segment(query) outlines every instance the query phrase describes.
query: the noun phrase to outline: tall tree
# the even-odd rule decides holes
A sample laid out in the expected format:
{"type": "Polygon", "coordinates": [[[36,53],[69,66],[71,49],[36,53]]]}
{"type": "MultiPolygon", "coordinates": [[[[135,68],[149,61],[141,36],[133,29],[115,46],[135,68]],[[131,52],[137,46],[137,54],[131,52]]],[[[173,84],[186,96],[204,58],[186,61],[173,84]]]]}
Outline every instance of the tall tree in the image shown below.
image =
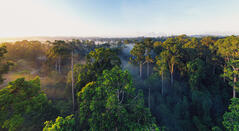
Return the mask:
{"type": "Polygon", "coordinates": [[[216,38],[208,36],[209,37],[203,37],[201,41],[202,46],[201,51],[205,60],[206,64],[210,64],[213,68],[212,70],[212,74],[215,75],[216,71],[216,69],[221,67],[223,64],[223,60],[217,53],[218,48],[217,47],[215,44],[216,40],[216,38]]]}
{"type": "Polygon", "coordinates": [[[231,36],[224,39],[221,39],[219,40],[215,43],[218,48],[218,54],[220,54],[224,59],[226,64],[224,72],[224,76],[228,77],[230,81],[234,81],[232,82],[233,88],[233,98],[237,97],[236,96],[236,91],[237,83],[239,68],[239,38],[234,36],[231,36]],[[231,77],[232,75],[232,79],[231,77]]]}
{"type": "Polygon", "coordinates": [[[214,52],[212,52],[211,53],[210,48],[212,49],[215,42],[214,38],[209,36],[207,37],[203,37],[200,42],[201,42],[202,45],[201,46],[202,58],[203,56],[207,64],[208,63],[210,62],[209,59],[211,56],[212,55],[214,55],[214,52]]]}
{"type": "Polygon", "coordinates": [[[153,59],[151,55],[151,51],[153,48],[153,40],[149,38],[147,38],[144,40],[145,48],[146,46],[145,50],[146,49],[145,53],[146,51],[145,55],[146,54],[145,58],[145,62],[147,65],[147,77],[149,77],[149,72],[150,74],[149,69],[149,64],[152,63],[153,63],[153,59]]]}
{"type": "Polygon", "coordinates": [[[239,60],[230,60],[227,62],[227,66],[224,68],[224,72],[223,76],[227,78],[228,78],[229,82],[229,86],[230,84],[233,88],[233,98],[237,97],[236,96],[236,91],[239,86],[238,77],[239,79],[239,60]]]}
{"type": "Polygon", "coordinates": [[[55,66],[56,72],[57,70],[60,74],[61,73],[61,69],[62,61],[63,58],[70,55],[71,51],[71,48],[69,48],[69,44],[68,44],[64,41],[60,40],[56,40],[56,41],[52,43],[52,46],[48,53],[48,56],[54,60],[55,62],[55,66]]]}
{"type": "Polygon", "coordinates": [[[75,92],[74,81],[75,83],[74,79],[75,75],[74,77],[74,52],[78,51],[79,50],[77,44],[80,42],[77,40],[73,40],[68,43],[70,47],[71,53],[71,79],[72,93],[72,100],[73,110],[73,114],[75,111],[75,92]]]}
{"type": "Polygon", "coordinates": [[[132,63],[135,63],[139,64],[140,68],[139,75],[140,73],[140,78],[142,78],[142,70],[143,62],[145,59],[145,47],[143,43],[136,43],[133,48],[130,52],[130,53],[132,56],[130,59],[132,63]]]}
{"type": "Polygon", "coordinates": [[[167,69],[167,65],[165,57],[162,56],[164,56],[163,53],[161,57],[157,56],[156,59],[157,59],[156,64],[157,65],[154,69],[159,73],[160,76],[161,74],[161,83],[162,81],[161,86],[161,93],[163,97],[164,91],[164,77],[166,73],[167,69]]]}
{"type": "Polygon", "coordinates": [[[182,43],[179,38],[175,37],[176,38],[169,38],[164,42],[162,46],[163,46],[164,50],[161,52],[162,56],[166,58],[168,66],[169,66],[169,70],[171,75],[171,86],[173,86],[174,76],[175,69],[175,65],[180,62],[180,58],[182,57],[181,53],[183,52],[182,49],[182,43]]]}
{"type": "Polygon", "coordinates": [[[5,80],[2,78],[2,74],[6,73],[9,71],[9,67],[13,64],[9,62],[4,60],[4,56],[7,52],[7,50],[6,46],[0,46],[0,84],[5,80]]]}

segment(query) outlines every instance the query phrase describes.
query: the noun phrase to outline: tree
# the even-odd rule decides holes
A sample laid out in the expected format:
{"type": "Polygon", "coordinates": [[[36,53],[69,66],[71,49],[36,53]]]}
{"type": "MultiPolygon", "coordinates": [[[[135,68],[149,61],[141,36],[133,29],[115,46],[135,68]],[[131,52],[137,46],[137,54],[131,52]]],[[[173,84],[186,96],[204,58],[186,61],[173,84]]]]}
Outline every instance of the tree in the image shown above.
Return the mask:
{"type": "Polygon", "coordinates": [[[80,42],[77,40],[73,40],[67,44],[69,44],[70,51],[71,49],[71,79],[72,93],[72,98],[73,112],[74,114],[75,108],[75,92],[74,81],[75,83],[74,79],[75,81],[74,76],[75,78],[74,73],[74,52],[77,52],[82,50],[82,47],[77,46],[77,44],[80,45],[80,42]]]}
{"type": "Polygon", "coordinates": [[[40,81],[39,77],[37,77],[33,80],[27,81],[26,82],[24,78],[20,78],[12,82],[10,82],[8,86],[0,90],[0,117],[1,115],[0,121],[0,125],[2,125],[2,128],[7,128],[10,130],[15,130],[27,128],[34,129],[39,129],[42,124],[41,123],[45,121],[47,119],[51,119],[51,115],[49,113],[53,111],[53,112],[57,112],[54,110],[50,110],[52,109],[49,104],[46,94],[43,93],[40,88],[40,81]]]}
{"type": "Polygon", "coordinates": [[[230,112],[225,112],[223,116],[223,124],[226,129],[230,131],[238,131],[239,129],[239,98],[232,98],[231,101],[231,103],[228,108],[230,112]]]}
{"type": "Polygon", "coordinates": [[[2,74],[6,73],[9,71],[9,67],[13,64],[7,61],[4,61],[4,56],[7,52],[6,46],[0,46],[0,84],[5,80],[2,78],[2,74]]]}
{"type": "Polygon", "coordinates": [[[125,44],[129,44],[130,42],[130,41],[126,39],[126,41],[125,39],[123,43],[125,44]]]}
{"type": "MultiPolygon", "coordinates": [[[[151,51],[153,47],[153,42],[150,38],[146,38],[144,41],[144,43],[146,51],[144,52],[146,52],[145,55],[146,53],[144,65],[146,62],[147,66],[147,78],[148,78],[150,74],[148,73],[150,73],[149,70],[149,64],[154,62],[154,61],[151,55],[151,51]]],[[[149,110],[150,108],[150,97],[151,99],[150,92],[150,87],[147,89],[149,89],[148,104],[149,110]]]]}
{"type": "Polygon", "coordinates": [[[72,86],[72,99],[73,109],[73,113],[75,110],[75,94],[74,81],[74,59],[73,58],[74,54],[74,50],[72,48],[71,59],[71,78],[72,84],[71,82],[72,86]]]}
{"type": "Polygon", "coordinates": [[[167,65],[165,57],[163,57],[163,53],[161,57],[156,57],[157,60],[156,65],[157,65],[155,69],[157,72],[158,70],[159,75],[161,75],[161,80],[162,82],[161,85],[162,83],[161,87],[162,85],[161,89],[162,87],[161,92],[161,93],[163,97],[164,89],[164,77],[165,73],[167,70],[167,65]]]}
{"type": "Polygon", "coordinates": [[[189,84],[192,90],[193,89],[197,89],[199,88],[201,83],[203,83],[200,81],[204,79],[206,75],[205,70],[206,72],[206,68],[205,68],[206,66],[204,62],[204,60],[203,62],[200,58],[196,58],[196,59],[187,63],[188,74],[189,78],[189,84]]]}
{"type": "Polygon", "coordinates": [[[145,58],[145,46],[141,43],[136,43],[133,48],[130,52],[130,53],[132,56],[130,59],[132,63],[136,63],[140,65],[140,69],[139,74],[140,74],[140,78],[142,78],[142,68],[143,62],[145,58]]]}
{"type": "Polygon", "coordinates": [[[66,117],[65,118],[58,116],[55,121],[56,122],[51,121],[47,121],[44,123],[45,127],[44,126],[43,131],[75,131],[75,120],[73,116],[74,115],[70,115],[66,117]]]}
{"type": "Polygon", "coordinates": [[[61,69],[62,61],[63,58],[70,55],[71,51],[72,51],[69,45],[70,44],[68,44],[64,41],[60,40],[56,40],[56,41],[52,43],[52,46],[48,53],[48,57],[53,59],[55,62],[55,66],[56,72],[57,70],[60,74],[61,73],[61,69]]]}
{"type": "MultiPolygon", "coordinates": [[[[221,59],[221,55],[220,57],[217,52],[218,48],[216,44],[215,45],[216,39],[216,38],[208,36],[209,37],[203,37],[201,40],[201,51],[202,57],[204,57],[206,65],[207,64],[209,64],[214,68],[211,70],[213,75],[215,75],[216,71],[216,69],[220,68],[223,64],[224,63],[222,57],[221,59]]],[[[225,79],[224,80],[225,82],[225,79]]]]}
{"type": "Polygon", "coordinates": [[[164,42],[162,46],[163,46],[164,50],[161,52],[162,56],[166,58],[168,66],[169,66],[169,70],[171,75],[171,86],[173,86],[173,82],[174,80],[173,76],[175,71],[175,64],[179,63],[180,61],[180,57],[182,57],[181,53],[183,52],[182,49],[182,43],[179,38],[175,37],[177,38],[169,38],[164,42]]]}
{"type": "Polygon", "coordinates": [[[76,66],[77,70],[76,68],[77,73],[74,74],[78,74],[78,79],[76,83],[77,90],[79,91],[88,83],[96,80],[98,76],[102,74],[103,70],[109,69],[109,70],[113,68],[115,66],[120,66],[121,64],[121,62],[119,58],[116,53],[112,50],[107,48],[108,49],[102,48],[97,48],[99,49],[95,49],[95,51],[91,51],[87,56],[86,63],[87,64],[83,65],[76,66]]]}
{"type": "Polygon", "coordinates": [[[233,88],[233,98],[237,97],[236,96],[236,92],[238,85],[239,87],[239,82],[237,81],[239,77],[239,60],[230,60],[227,62],[227,66],[225,67],[224,68],[224,72],[223,76],[229,79],[229,86],[230,84],[233,88]]]}
{"type": "Polygon", "coordinates": [[[202,46],[201,44],[201,49],[202,55],[204,58],[207,64],[209,62],[209,58],[211,57],[215,57],[213,50],[213,48],[215,41],[213,37],[207,36],[209,37],[203,37],[200,42],[201,42],[202,46]]]}
{"type": "Polygon", "coordinates": [[[154,62],[152,56],[150,55],[151,53],[152,48],[153,50],[153,41],[149,38],[148,38],[144,40],[145,48],[146,46],[146,50],[145,53],[146,51],[145,62],[147,65],[147,77],[149,77],[149,64],[154,62]]]}
{"type": "Polygon", "coordinates": [[[95,51],[91,51],[87,57],[87,64],[91,64],[95,70],[97,74],[101,74],[103,71],[103,70],[107,69],[111,69],[115,66],[120,66],[121,62],[119,58],[116,53],[112,50],[108,48],[98,48],[100,49],[95,49],[95,51]]]}
{"type": "Polygon", "coordinates": [[[232,80],[231,75],[233,78],[233,98],[237,97],[236,96],[236,90],[237,82],[239,67],[239,38],[234,36],[229,36],[231,37],[226,37],[225,39],[221,39],[216,42],[215,44],[217,45],[218,49],[218,54],[220,54],[224,59],[226,64],[224,69],[224,76],[227,76],[231,82],[232,80]]]}
{"type": "Polygon", "coordinates": [[[163,50],[162,43],[163,42],[157,41],[155,43],[154,41],[153,48],[155,49],[153,49],[156,54],[159,55],[160,55],[161,51],[163,50]]]}
{"type": "Polygon", "coordinates": [[[88,83],[78,94],[79,100],[79,115],[80,129],[84,130],[131,130],[135,130],[139,129],[143,130],[150,129],[154,123],[154,121],[148,109],[144,107],[144,103],[143,96],[142,92],[136,93],[134,88],[132,79],[128,72],[122,70],[118,67],[115,67],[111,70],[104,70],[102,76],[98,77],[97,81],[88,83]]]}

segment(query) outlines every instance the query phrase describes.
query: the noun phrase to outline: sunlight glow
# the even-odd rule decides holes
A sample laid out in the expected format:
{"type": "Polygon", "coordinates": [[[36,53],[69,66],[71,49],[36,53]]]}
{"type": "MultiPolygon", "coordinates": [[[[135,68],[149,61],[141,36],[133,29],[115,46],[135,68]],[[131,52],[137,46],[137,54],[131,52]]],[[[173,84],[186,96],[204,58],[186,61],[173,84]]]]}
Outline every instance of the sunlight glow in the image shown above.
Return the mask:
{"type": "Polygon", "coordinates": [[[239,0],[232,0],[228,1],[224,0],[219,0],[195,1],[184,0],[181,2],[174,0],[170,1],[160,0],[134,0],[130,1],[124,0],[115,1],[105,0],[100,1],[94,0],[31,0],[0,0],[0,37],[5,37],[40,36],[98,36],[102,37],[123,36],[155,36],[164,35],[187,34],[214,34],[218,35],[222,34],[239,34],[239,16],[238,18],[239,8],[236,7],[239,3],[239,0]]]}

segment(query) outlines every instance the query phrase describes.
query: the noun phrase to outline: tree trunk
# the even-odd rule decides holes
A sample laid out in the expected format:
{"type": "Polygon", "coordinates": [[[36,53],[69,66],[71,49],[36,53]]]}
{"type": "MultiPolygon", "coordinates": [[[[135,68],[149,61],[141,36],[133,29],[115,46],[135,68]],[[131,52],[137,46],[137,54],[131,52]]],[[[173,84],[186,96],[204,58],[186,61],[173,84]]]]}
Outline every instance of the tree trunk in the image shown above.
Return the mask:
{"type": "Polygon", "coordinates": [[[142,62],[140,62],[140,78],[142,78],[142,62]]]}
{"type": "Polygon", "coordinates": [[[161,92],[163,97],[164,87],[164,80],[163,71],[161,76],[162,78],[162,91],[161,92]]]}
{"type": "Polygon", "coordinates": [[[149,62],[147,62],[147,77],[149,77],[149,62]]]}
{"type": "Polygon", "coordinates": [[[149,92],[148,101],[148,106],[150,110],[150,86],[149,88],[149,92]]]}
{"type": "Polygon", "coordinates": [[[57,72],[61,73],[61,57],[59,57],[59,64],[58,62],[59,66],[58,69],[59,67],[59,71],[57,72]]]}
{"type": "Polygon", "coordinates": [[[74,64],[73,57],[74,53],[72,50],[71,63],[71,73],[72,77],[71,75],[72,79],[72,100],[73,104],[72,102],[73,106],[73,114],[75,110],[75,99],[74,86],[74,72],[73,67],[74,69],[74,64]]]}
{"type": "MultiPolygon", "coordinates": [[[[223,81],[226,82],[226,79],[224,74],[223,77],[223,81]]],[[[225,69],[225,64],[224,67],[225,69]]]]}
{"type": "Polygon", "coordinates": [[[205,60],[206,62],[205,63],[207,64],[207,60],[208,62],[207,57],[206,55],[205,60]]]}
{"type": "MultiPolygon", "coordinates": [[[[223,75],[223,81],[226,82],[225,77],[225,75],[223,75]]],[[[226,67],[225,63],[224,65],[224,69],[226,67]]],[[[226,60],[225,59],[225,61],[226,61],[226,60]]]]}
{"type": "Polygon", "coordinates": [[[236,98],[236,90],[235,92],[236,86],[236,80],[237,82],[236,78],[236,74],[234,74],[233,85],[234,83],[233,88],[233,98],[236,98]]]}
{"type": "Polygon", "coordinates": [[[171,72],[171,88],[173,85],[173,72],[171,72]]]}
{"type": "Polygon", "coordinates": [[[57,67],[58,65],[58,60],[56,60],[55,65],[55,70],[58,71],[57,67]]]}
{"type": "Polygon", "coordinates": [[[171,69],[171,73],[170,71],[171,75],[171,88],[173,86],[174,78],[173,79],[174,68],[174,64],[172,64],[171,69]]]}
{"type": "Polygon", "coordinates": [[[213,75],[215,75],[216,68],[214,64],[213,67],[213,75]]]}

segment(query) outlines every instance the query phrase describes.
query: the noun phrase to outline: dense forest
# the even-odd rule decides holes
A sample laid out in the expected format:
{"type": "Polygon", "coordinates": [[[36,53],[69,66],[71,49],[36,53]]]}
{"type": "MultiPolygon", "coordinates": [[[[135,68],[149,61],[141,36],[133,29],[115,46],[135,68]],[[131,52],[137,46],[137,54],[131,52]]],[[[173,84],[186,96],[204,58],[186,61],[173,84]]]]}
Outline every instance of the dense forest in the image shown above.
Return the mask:
{"type": "Polygon", "coordinates": [[[128,130],[143,130],[184,131],[198,130],[199,131],[220,131],[224,130],[235,131],[239,131],[239,98],[237,98],[239,83],[239,36],[217,37],[208,36],[202,37],[192,37],[184,35],[158,38],[138,38],[117,39],[112,42],[106,41],[100,44],[93,40],[59,40],[42,42],[38,41],[26,41],[28,40],[0,43],[0,131],[10,130],[35,131],[41,130],[46,131],[107,130],[123,131],[128,130]]]}

